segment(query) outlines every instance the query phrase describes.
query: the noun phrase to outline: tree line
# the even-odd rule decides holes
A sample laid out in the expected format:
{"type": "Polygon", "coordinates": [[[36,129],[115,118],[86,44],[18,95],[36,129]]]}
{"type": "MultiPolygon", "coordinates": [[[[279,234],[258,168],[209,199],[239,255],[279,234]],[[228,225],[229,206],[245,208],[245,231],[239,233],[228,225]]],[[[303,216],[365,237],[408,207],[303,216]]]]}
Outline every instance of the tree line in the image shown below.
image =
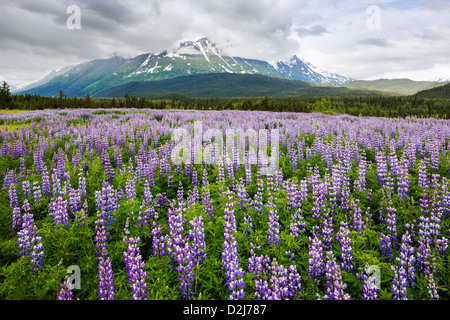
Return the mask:
{"type": "Polygon", "coordinates": [[[137,97],[126,94],[123,98],[93,98],[87,93],[85,97],[68,97],[61,89],[58,96],[51,97],[27,94],[23,95],[15,95],[11,94],[8,83],[4,82],[0,89],[0,109],[19,110],[35,110],[52,109],[101,108],[174,109],[220,110],[246,110],[284,112],[318,112],[332,114],[346,114],[358,116],[395,117],[434,117],[444,119],[450,119],[450,99],[428,98],[421,98],[415,95],[411,96],[373,97],[273,97],[237,98],[193,98],[185,95],[173,94],[165,97],[153,98],[137,97]]]}

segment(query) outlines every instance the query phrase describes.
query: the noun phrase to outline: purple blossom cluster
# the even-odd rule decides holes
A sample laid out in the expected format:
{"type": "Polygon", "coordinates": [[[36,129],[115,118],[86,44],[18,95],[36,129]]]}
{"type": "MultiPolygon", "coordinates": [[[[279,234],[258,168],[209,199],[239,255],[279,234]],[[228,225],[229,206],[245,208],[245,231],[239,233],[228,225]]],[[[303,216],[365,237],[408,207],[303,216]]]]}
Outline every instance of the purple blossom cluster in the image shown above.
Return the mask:
{"type": "Polygon", "coordinates": [[[325,267],[325,278],[328,280],[326,286],[326,291],[323,297],[318,296],[319,299],[332,300],[351,300],[349,294],[344,291],[347,287],[342,278],[341,270],[332,251],[327,251],[327,261],[325,267]]]}
{"type": "Polygon", "coordinates": [[[358,280],[363,280],[363,284],[361,285],[362,293],[362,299],[365,300],[379,300],[379,290],[376,281],[377,281],[375,277],[370,275],[371,271],[370,267],[368,263],[366,263],[366,265],[363,271],[359,272],[356,276],[358,280]]]}
{"type": "Polygon", "coordinates": [[[132,291],[133,295],[132,300],[147,300],[147,291],[148,287],[145,282],[145,278],[149,276],[144,270],[146,265],[142,258],[138,244],[141,240],[138,236],[133,238],[128,238],[123,240],[128,243],[127,251],[123,254],[124,260],[126,267],[125,271],[126,271],[132,291]]]}
{"type": "Polygon", "coordinates": [[[280,244],[280,229],[281,225],[279,222],[279,217],[276,209],[272,207],[273,208],[269,208],[268,232],[267,239],[268,244],[270,247],[275,246],[279,246],[280,244]]]}
{"type": "Polygon", "coordinates": [[[341,222],[339,231],[337,234],[337,238],[341,247],[341,256],[342,262],[341,267],[343,270],[350,271],[354,270],[353,261],[354,260],[352,256],[353,252],[352,246],[352,241],[350,238],[350,234],[348,226],[349,225],[345,222],[341,222]]]}
{"type": "Polygon", "coordinates": [[[309,246],[309,251],[308,256],[310,257],[308,261],[309,269],[308,274],[309,272],[309,276],[313,281],[324,275],[325,271],[324,256],[324,250],[322,241],[317,237],[312,238],[310,236],[307,240],[311,243],[309,246]]]}
{"type": "Polygon", "coordinates": [[[39,235],[37,226],[36,226],[33,215],[30,212],[30,205],[26,199],[22,208],[25,212],[22,218],[22,224],[21,229],[17,232],[19,248],[19,257],[30,257],[31,261],[30,262],[32,266],[31,271],[37,270],[43,267],[43,257],[45,254],[43,250],[43,238],[39,235]]]}
{"type": "Polygon", "coordinates": [[[119,209],[118,198],[116,193],[113,188],[108,182],[104,181],[102,184],[102,191],[95,191],[95,199],[97,208],[101,213],[102,217],[105,221],[107,226],[111,227],[114,221],[114,213],[119,209]]]}
{"type": "Polygon", "coordinates": [[[288,300],[297,298],[299,293],[302,289],[301,281],[301,277],[298,272],[295,264],[291,264],[288,268],[285,268],[279,264],[276,258],[271,259],[266,255],[256,256],[254,249],[260,250],[260,247],[256,247],[250,242],[250,252],[251,256],[248,260],[248,271],[253,277],[255,285],[255,298],[258,300],[288,300]]]}
{"type": "Polygon", "coordinates": [[[242,300],[245,295],[244,286],[245,288],[245,283],[243,279],[244,272],[240,266],[237,248],[237,242],[234,234],[236,231],[236,221],[234,213],[234,200],[229,192],[228,197],[228,201],[225,208],[224,215],[224,239],[222,255],[221,259],[223,264],[222,268],[225,269],[225,284],[231,292],[229,299],[234,300],[242,300]]]}
{"type": "Polygon", "coordinates": [[[61,287],[57,300],[73,300],[74,296],[73,291],[72,293],[73,287],[74,286],[70,284],[68,280],[69,280],[69,276],[65,276],[65,281],[60,285],[61,287]]]}
{"type": "Polygon", "coordinates": [[[53,219],[57,228],[63,227],[68,228],[69,224],[69,218],[67,206],[67,200],[62,200],[64,199],[60,196],[53,201],[49,203],[49,213],[48,215],[53,217],[53,219]]]}
{"type": "MultiPolygon", "coordinates": [[[[378,299],[378,289],[367,265],[357,273],[356,269],[367,249],[377,240],[385,269],[391,268],[393,277],[391,288],[394,299],[405,299],[419,295],[438,300],[441,288],[446,288],[439,277],[448,265],[449,233],[446,229],[450,211],[450,195],[446,162],[450,148],[448,123],[440,119],[389,119],[311,114],[275,113],[228,111],[226,118],[222,112],[174,112],[165,110],[141,110],[124,115],[87,110],[65,110],[64,114],[57,112],[58,121],[53,121],[54,111],[47,110],[23,115],[32,125],[16,130],[0,130],[1,143],[0,154],[8,168],[1,173],[12,216],[11,226],[19,245],[20,256],[30,258],[33,272],[43,267],[44,248],[32,212],[38,212],[42,203],[48,203],[48,215],[52,217],[58,234],[65,233],[74,216],[87,228],[93,221],[86,216],[93,208],[97,213],[94,242],[97,250],[100,299],[115,299],[112,264],[107,244],[122,221],[123,214],[128,214],[134,230],[150,239],[152,259],[170,262],[170,272],[177,272],[179,289],[184,299],[191,299],[200,286],[195,286],[194,278],[205,266],[207,247],[204,230],[224,220],[222,262],[225,284],[230,292],[229,299],[242,299],[254,296],[258,299],[294,299],[300,297],[301,279],[293,254],[288,257],[290,266],[284,267],[279,255],[285,243],[295,249],[308,238],[307,256],[309,283],[322,292],[321,299],[347,299],[345,274],[355,275],[361,285],[362,299],[378,299]],[[279,128],[282,166],[267,176],[267,158],[257,152],[266,145],[275,150],[269,135],[236,139],[219,151],[210,141],[203,145],[190,140],[190,163],[173,163],[170,154],[180,146],[168,138],[178,126],[192,130],[192,122],[202,119],[205,129],[264,128],[279,128]],[[242,237],[261,243],[270,255],[256,255],[251,244],[247,275],[243,271],[239,258],[249,254],[245,249],[238,253],[238,242],[242,237]],[[211,162],[192,163],[200,149],[208,151],[211,162]],[[244,292],[246,276],[252,275],[255,288],[254,295],[244,292]],[[100,190],[92,190],[98,176],[104,179],[100,190]],[[80,119],[91,122],[85,126],[73,125],[80,119]],[[96,208],[86,207],[95,199],[96,208]],[[179,181],[177,196],[172,195],[179,181]],[[126,203],[126,208],[120,209],[119,203],[126,203]],[[40,117],[40,125],[32,119],[40,117]]],[[[127,238],[128,248],[124,254],[125,266],[135,299],[146,299],[145,264],[140,256],[137,238],[127,238]]],[[[73,298],[69,286],[61,286],[60,299],[73,298]]],[[[5,119],[16,119],[17,115],[4,115],[5,119]]],[[[215,229],[209,236],[220,239],[215,229]]],[[[216,134],[215,142],[223,137],[216,134]]],[[[352,292],[360,287],[354,284],[352,292]]]]}
{"type": "Polygon", "coordinates": [[[99,284],[98,282],[99,298],[101,300],[115,300],[114,277],[114,271],[113,273],[111,258],[107,256],[107,252],[106,248],[102,248],[101,254],[98,260],[99,261],[98,274],[99,284]]]}
{"type": "Polygon", "coordinates": [[[199,264],[203,264],[206,258],[206,254],[205,249],[206,251],[205,233],[203,221],[203,218],[200,216],[192,219],[189,223],[192,229],[190,229],[188,235],[192,242],[192,249],[194,253],[194,263],[199,264]]]}

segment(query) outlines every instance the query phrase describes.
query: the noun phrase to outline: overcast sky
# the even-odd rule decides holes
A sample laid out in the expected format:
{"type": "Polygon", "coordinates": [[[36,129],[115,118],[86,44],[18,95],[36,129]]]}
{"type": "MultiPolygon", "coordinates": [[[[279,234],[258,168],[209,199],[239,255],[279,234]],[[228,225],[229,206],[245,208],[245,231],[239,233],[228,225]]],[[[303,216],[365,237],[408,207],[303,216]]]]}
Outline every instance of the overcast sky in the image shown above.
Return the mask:
{"type": "Polygon", "coordinates": [[[409,78],[415,80],[450,79],[450,0],[406,1],[372,0],[368,1],[344,0],[340,1],[324,0],[286,0],[282,1],[266,0],[166,0],[0,0],[0,80],[20,85],[25,85],[40,79],[53,70],[94,59],[110,57],[114,53],[126,57],[132,57],[143,53],[158,52],[175,47],[183,40],[195,40],[206,36],[228,55],[268,60],[284,59],[294,55],[324,70],[359,79],[398,78],[409,78]],[[67,13],[67,8],[73,4],[80,8],[80,29],[67,28],[74,23],[72,12],[67,13]]]}

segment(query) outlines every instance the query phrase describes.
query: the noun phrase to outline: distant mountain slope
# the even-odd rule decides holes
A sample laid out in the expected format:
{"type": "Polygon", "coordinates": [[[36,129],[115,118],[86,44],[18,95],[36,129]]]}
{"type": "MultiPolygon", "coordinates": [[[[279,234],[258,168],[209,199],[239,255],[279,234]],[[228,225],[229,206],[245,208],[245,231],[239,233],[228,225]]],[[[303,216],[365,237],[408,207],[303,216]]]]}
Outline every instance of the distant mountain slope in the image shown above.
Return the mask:
{"type": "Polygon", "coordinates": [[[127,92],[130,96],[143,97],[163,97],[178,94],[194,97],[210,98],[215,97],[255,97],[272,96],[276,97],[291,96],[380,96],[380,92],[372,92],[360,90],[353,90],[348,88],[340,87],[313,86],[303,81],[278,78],[259,75],[220,73],[218,74],[203,74],[186,76],[158,81],[136,81],[114,87],[98,93],[94,96],[99,97],[123,97],[127,92]]]}
{"type": "Polygon", "coordinates": [[[433,89],[423,90],[417,93],[416,96],[420,98],[441,98],[450,99],[450,83],[447,83],[447,84],[432,88],[433,89]]]}
{"type": "Polygon", "coordinates": [[[17,94],[38,94],[46,96],[57,96],[62,89],[67,96],[84,96],[88,92],[92,95],[96,95],[101,92],[113,87],[135,81],[153,81],[169,79],[189,75],[215,73],[256,74],[306,81],[339,85],[352,81],[353,79],[321,70],[295,56],[289,59],[275,62],[227,56],[217,46],[205,37],[196,41],[187,41],[180,43],[179,47],[156,54],[152,53],[140,55],[136,57],[128,59],[117,57],[89,61],[73,67],[68,67],[62,72],[53,73],[45,78],[17,92],[17,94]]]}
{"type": "Polygon", "coordinates": [[[353,89],[368,90],[373,90],[392,93],[402,95],[411,95],[416,93],[422,90],[433,88],[439,86],[443,84],[442,82],[432,81],[415,81],[408,79],[378,79],[376,80],[357,80],[344,84],[345,87],[353,89]]]}

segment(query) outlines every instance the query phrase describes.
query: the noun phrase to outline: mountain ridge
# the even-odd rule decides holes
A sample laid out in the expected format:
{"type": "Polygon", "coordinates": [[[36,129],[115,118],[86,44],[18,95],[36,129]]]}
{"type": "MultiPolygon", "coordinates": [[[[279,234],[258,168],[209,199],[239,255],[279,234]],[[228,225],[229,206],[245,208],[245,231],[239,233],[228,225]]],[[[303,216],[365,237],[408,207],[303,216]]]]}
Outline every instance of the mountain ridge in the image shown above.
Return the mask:
{"type": "Polygon", "coordinates": [[[254,74],[298,80],[339,85],[352,81],[353,79],[340,75],[323,71],[309,63],[303,61],[296,56],[273,63],[262,60],[228,56],[224,55],[215,43],[206,38],[202,38],[196,41],[184,41],[176,48],[156,53],[142,54],[132,58],[113,57],[106,59],[95,59],[70,67],[65,67],[64,72],[55,73],[53,77],[49,75],[35,83],[28,86],[17,92],[19,94],[59,95],[59,89],[69,96],[83,96],[87,93],[94,95],[107,89],[133,81],[154,81],[175,78],[181,76],[196,74],[219,73],[254,74]],[[43,80],[48,77],[48,81],[43,80]]]}
{"type": "Polygon", "coordinates": [[[138,98],[143,97],[154,99],[177,95],[193,98],[209,98],[220,97],[224,98],[239,97],[262,97],[266,96],[275,97],[300,96],[317,96],[328,97],[332,96],[336,97],[341,96],[383,96],[384,94],[379,92],[371,91],[356,90],[343,87],[337,87],[315,86],[303,81],[272,77],[256,74],[210,73],[185,76],[157,81],[134,81],[108,89],[102,92],[97,93],[94,97],[100,98],[123,97],[127,94],[138,98]]]}

